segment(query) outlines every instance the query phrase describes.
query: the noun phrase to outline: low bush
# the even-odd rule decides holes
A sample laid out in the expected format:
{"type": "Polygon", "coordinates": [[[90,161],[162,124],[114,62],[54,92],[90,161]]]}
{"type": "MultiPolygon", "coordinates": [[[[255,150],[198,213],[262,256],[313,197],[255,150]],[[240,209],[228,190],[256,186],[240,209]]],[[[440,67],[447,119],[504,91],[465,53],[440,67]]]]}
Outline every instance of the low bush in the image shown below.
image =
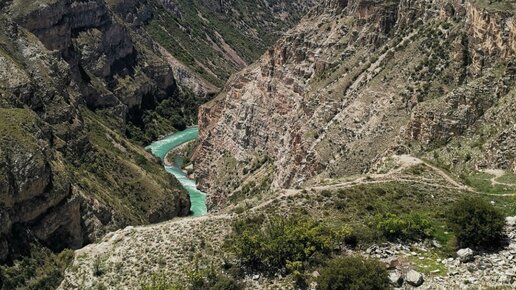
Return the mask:
{"type": "Polygon", "coordinates": [[[503,214],[493,206],[484,200],[476,197],[469,197],[460,200],[454,203],[447,212],[446,216],[449,227],[453,230],[456,236],[459,247],[485,248],[488,249],[496,247],[503,241],[505,221],[503,214]]]}
{"type": "Polygon", "coordinates": [[[397,215],[393,214],[377,215],[374,219],[374,224],[377,230],[386,238],[390,240],[396,240],[411,241],[424,239],[432,236],[432,225],[429,219],[418,213],[409,213],[411,214],[397,215]]]}
{"type": "Polygon", "coordinates": [[[145,284],[140,287],[140,290],[179,290],[182,289],[178,286],[172,283],[164,276],[159,275],[155,275],[151,280],[151,281],[145,284]]]}
{"type": "Polygon", "coordinates": [[[32,245],[30,256],[27,256],[15,262],[14,266],[0,265],[0,290],[4,290],[17,289],[21,290],[26,289],[36,289],[41,290],[57,288],[62,281],[66,267],[68,267],[73,260],[73,251],[66,250],[56,255],[48,249],[38,245],[32,245]]]}
{"type": "Polygon", "coordinates": [[[206,268],[200,268],[199,265],[196,265],[195,269],[188,271],[187,275],[188,277],[188,290],[203,290],[207,289],[214,290],[237,290],[244,289],[243,284],[238,281],[232,277],[222,273],[216,270],[212,265],[206,268]]]}
{"type": "Polygon", "coordinates": [[[221,272],[215,269],[212,265],[206,268],[201,268],[197,264],[195,268],[187,270],[187,279],[186,283],[180,283],[177,281],[173,281],[162,274],[153,276],[151,280],[140,287],[140,290],[219,290],[239,290],[244,289],[243,284],[232,277],[221,272]]]}
{"type": "Polygon", "coordinates": [[[356,256],[349,256],[347,257],[340,257],[332,260],[324,267],[320,271],[320,275],[317,280],[318,284],[317,289],[323,290],[338,289],[348,289],[373,290],[390,289],[387,270],[381,262],[374,260],[366,259],[356,256]]]}
{"type": "Polygon", "coordinates": [[[237,222],[234,226],[234,232],[232,237],[228,241],[228,245],[230,249],[236,256],[242,265],[252,270],[271,273],[272,274],[280,270],[287,270],[287,265],[296,262],[309,262],[314,256],[330,254],[344,239],[350,232],[349,228],[345,227],[339,229],[335,229],[314,220],[302,217],[290,217],[288,218],[276,216],[265,221],[262,219],[249,219],[237,222]]]}

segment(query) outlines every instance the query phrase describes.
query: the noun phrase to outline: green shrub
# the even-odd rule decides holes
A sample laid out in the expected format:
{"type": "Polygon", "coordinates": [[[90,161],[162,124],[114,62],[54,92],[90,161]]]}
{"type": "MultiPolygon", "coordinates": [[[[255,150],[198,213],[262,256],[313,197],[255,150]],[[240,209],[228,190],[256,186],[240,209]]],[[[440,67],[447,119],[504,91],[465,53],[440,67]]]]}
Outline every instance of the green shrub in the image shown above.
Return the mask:
{"type": "Polygon", "coordinates": [[[469,197],[456,202],[451,206],[446,215],[449,226],[453,230],[456,235],[458,244],[461,247],[486,248],[492,248],[498,246],[503,239],[505,222],[503,214],[493,206],[480,198],[469,197]]]}
{"type": "Polygon", "coordinates": [[[406,241],[413,240],[419,240],[430,237],[432,234],[432,223],[425,217],[416,213],[409,213],[411,214],[399,215],[392,214],[380,215],[376,215],[374,223],[377,230],[385,237],[390,240],[396,240],[398,239],[406,241]]]}
{"type": "Polygon", "coordinates": [[[239,282],[232,278],[227,276],[218,276],[217,280],[210,289],[211,290],[236,290],[243,289],[243,286],[239,282]]]}
{"type": "Polygon", "coordinates": [[[323,290],[336,289],[377,290],[390,288],[387,271],[384,265],[380,261],[366,259],[356,256],[351,256],[347,257],[342,257],[331,260],[325,267],[320,270],[320,275],[317,280],[318,284],[317,289],[323,290]]]}
{"type": "Polygon", "coordinates": [[[264,222],[260,219],[239,221],[234,226],[234,234],[228,241],[230,250],[235,253],[241,264],[253,270],[267,272],[271,274],[279,270],[285,270],[288,263],[297,262],[308,262],[316,254],[326,255],[331,253],[332,251],[350,232],[349,228],[345,227],[341,229],[333,229],[323,224],[307,218],[299,217],[273,217],[264,222]]]}
{"type": "Polygon", "coordinates": [[[94,276],[98,277],[102,276],[105,272],[105,268],[104,261],[99,257],[98,257],[94,260],[93,267],[93,272],[94,276]]]}
{"type": "Polygon", "coordinates": [[[216,270],[213,265],[206,268],[202,268],[197,264],[194,270],[189,270],[187,274],[188,280],[188,289],[195,290],[203,290],[207,289],[214,290],[239,290],[244,288],[242,284],[238,281],[231,277],[216,270]]]}
{"type": "Polygon", "coordinates": [[[151,280],[151,281],[141,286],[140,290],[175,290],[184,289],[180,287],[175,285],[167,278],[163,275],[154,275],[151,280]]]}
{"type": "Polygon", "coordinates": [[[216,270],[212,265],[206,268],[200,268],[197,264],[195,269],[187,270],[187,283],[181,283],[172,280],[161,274],[153,276],[150,282],[143,284],[140,288],[140,290],[207,290],[239,290],[244,289],[243,284],[236,280],[234,278],[216,270]]]}
{"type": "Polygon", "coordinates": [[[73,251],[69,250],[65,250],[58,254],[54,254],[48,249],[38,245],[32,245],[30,256],[27,256],[15,262],[14,266],[4,266],[0,265],[0,290],[14,289],[26,290],[35,289],[41,290],[50,289],[54,289],[58,287],[63,278],[65,269],[73,260],[73,251]]]}

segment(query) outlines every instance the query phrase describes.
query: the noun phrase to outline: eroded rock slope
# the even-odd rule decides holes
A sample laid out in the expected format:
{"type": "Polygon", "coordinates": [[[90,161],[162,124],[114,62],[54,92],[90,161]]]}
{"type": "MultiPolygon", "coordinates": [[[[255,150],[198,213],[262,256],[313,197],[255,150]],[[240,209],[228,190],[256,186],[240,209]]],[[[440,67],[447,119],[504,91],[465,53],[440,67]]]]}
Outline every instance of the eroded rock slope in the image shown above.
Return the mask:
{"type": "Polygon", "coordinates": [[[196,174],[202,188],[208,191],[211,205],[224,204],[229,196],[250,194],[253,188],[285,188],[312,183],[320,179],[358,174],[369,171],[380,158],[396,153],[408,153],[424,156],[453,170],[492,168],[515,170],[514,127],[516,117],[514,113],[516,30],[513,5],[507,0],[488,5],[481,1],[358,1],[325,1],[285,36],[258,61],[233,77],[218,97],[201,108],[199,116],[201,142],[195,155],[196,174]]]}

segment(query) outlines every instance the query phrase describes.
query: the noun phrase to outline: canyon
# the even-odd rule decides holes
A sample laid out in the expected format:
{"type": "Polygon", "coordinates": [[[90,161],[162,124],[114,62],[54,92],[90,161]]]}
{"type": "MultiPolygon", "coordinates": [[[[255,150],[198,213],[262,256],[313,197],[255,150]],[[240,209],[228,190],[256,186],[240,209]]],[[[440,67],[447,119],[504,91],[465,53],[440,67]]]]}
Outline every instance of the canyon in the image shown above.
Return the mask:
{"type": "Polygon", "coordinates": [[[391,286],[406,289],[477,289],[516,286],[515,252],[516,174],[516,4],[506,0],[403,0],[389,1],[355,0],[294,1],[122,0],[16,0],[0,2],[0,217],[0,289],[192,289],[214,277],[239,289],[318,289],[323,266],[334,256],[354,255],[380,261],[388,271],[391,286]],[[301,217],[344,234],[327,256],[316,252],[308,261],[288,260],[288,265],[271,274],[246,268],[233,250],[238,238],[253,234],[255,224],[265,227],[278,217],[301,217]],[[468,262],[458,255],[457,234],[446,221],[447,209],[461,199],[475,197],[496,209],[505,220],[503,248],[498,252],[476,250],[468,262]],[[423,238],[390,240],[381,234],[379,223],[391,220],[401,223],[414,215],[428,227],[423,238]],[[188,159],[188,168],[167,165],[167,152],[174,148],[188,159]]]}
{"type": "MultiPolygon", "coordinates": [[[[222,82],[226,76],[252,60],[268,42],[264,40],[260,46],[255,45],[256,34],[248,35],[246,40],[226,42],[242,26],[251,31],[263,24],[263,30],[270,34],[269,43],[279,36],[280,30],[293,24],[302,14],[303,4],[288,5],[286,1],[278,1],[271,5],[233,7],[230,2],[212,7],[209,15],[181,18],[192,11],[188,2],[156,1],[101,1],[44,0],[32,1],[15,0],[1,2],[0,57],[0,107],[1,113],[0,176],[0,261],[11,261],[29,254],[31,243],[36,242],[57,251],[67,248],[77,248],[94,241],[106,233],[128,225],[154,223],[189,214],[190,202],[187,193],[176,180],[164,171],[153,156],[141,147],[162,136],[195,122],[198,105],[210,98],[219,89],[209,81],[222,82]],[[183,31],[176,36],[185,38],[181,45],[187,48],[202,45],[207,54],[218,54],[218,63],[209,63],[207,59],[197,59],[190,64],[166,41],[174,38],[167,35],[181,23],[197,27],[195,31],[183,31]],[[273,11],[278,13],[262,13],[263,17],[273,17],[265,22],[250,18],[243,22],[235,22],[233,27],[225,30],[209,25],[209,20],[221,22],[227,13],[242,14],[241,9],[273,11]],[[205,67],[207,71],[226,62],[222,75],[209,79],[197,66],[205,67]],[[218,35],[218,39],[205,40],[202,36],[207,33],[218,35]],[[242,45],[248,47],[245,54],[232,53],[242,45]],[[167,27],[161,21],[174,17],[167,27]]],[[[196,5],[206,8],[207,3],[200,1],[196,5]]],[[[198,55],[188,55],[189,61],[198,55]]]]}

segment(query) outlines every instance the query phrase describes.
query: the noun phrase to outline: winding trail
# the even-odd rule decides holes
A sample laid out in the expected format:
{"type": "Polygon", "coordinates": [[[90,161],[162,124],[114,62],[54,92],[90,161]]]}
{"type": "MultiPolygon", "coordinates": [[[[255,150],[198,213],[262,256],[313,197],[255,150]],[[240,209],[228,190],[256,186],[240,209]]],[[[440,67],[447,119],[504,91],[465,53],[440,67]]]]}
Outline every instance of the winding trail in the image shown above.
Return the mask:
{"type": "Polygon", "coordinates": [[[500,185],[509,187],[514,188],[516,188],[516,184],[504,183],[497,180],[502,177],[506,174],[506,171],[505,170],[497,169],[485,169],[487,170],[483,170],[483,172],[494,176],[490,180],[492,186],[500,185]]]}
{"type": "MultiPolygon", "coordinates": [[[[516,197],[516,193],[502,194],[486,193],[478,191],[457,181],[451,177],[443,170],[421,159],[408,155],[397,155],[393,157],[398,161],[399,167],[387,173],[381,174],[371,174],[347,181],[324,185],[318,185],[301,189],[284,189],[282,194],[261,203],[251,208],[252,212],[263,208],[283,198],[293,197],[302,193],[316,192],[326,190],[330,190],[350,188],[361,185],[378,184],[394,182],[410,183],[414,183],[441,188],[467,191],[473,193],[489,196],[504,197],[516,197]],[[431,179],[423,178],[415,178],[409,175],[398,175],[404,170],[410,167],[420,165],[421,163],[439,175],[448,185],[437,183],[431,179]]],[[[493,179],[498,178],[504,174],[501,175],[497,174],[493,179]]],[[[505,184],[499,182],[496,184],[505,184]]]]}

